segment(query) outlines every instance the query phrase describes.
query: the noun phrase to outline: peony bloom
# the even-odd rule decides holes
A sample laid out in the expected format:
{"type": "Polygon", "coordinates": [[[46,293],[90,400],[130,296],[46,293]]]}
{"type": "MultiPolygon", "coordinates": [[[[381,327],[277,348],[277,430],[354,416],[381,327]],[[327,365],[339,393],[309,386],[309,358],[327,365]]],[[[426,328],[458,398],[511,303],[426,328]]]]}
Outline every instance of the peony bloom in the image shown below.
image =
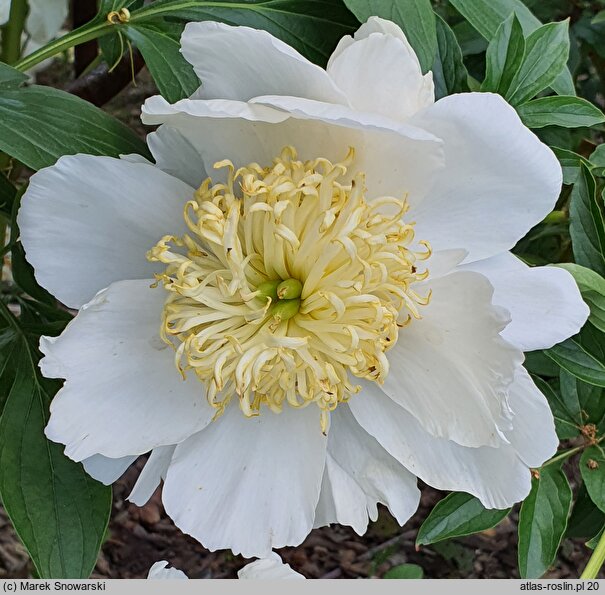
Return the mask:
{"type": "Polygon", "coordinates": [[[144,103],[143,121],[161,126],[147,137],[155,165],[133,156],[119,159],[79,155],[65,157],[32,177],[19,214],[22,241],[39,283],[79,313],[59,338],[42,338],[42,374],[67,381],[52,403],[47,435],[98,479],[110,484],[141,454],[152,451],[130,498],[143,504],[163,479],[163,503],[176,524],[211,549],[228,548],[247,557],[264,557],[274,548],[300,544],[313,527],[342,522],[362,534],[382,502],[402,525],[415,511],[419,498],[416,477],[439,489],[471,492],[488,508],[505,508],[523,499],[530,491],[530,468],[539,466],[556,451],[557,441],[549,406],[522,366],[524,351],[547,348],[577,332],[589,314],[569,273],[559,268],[527,266],[507,251],[553,208],[561,186],[561,169],[551,151],[523,126],[514,110],[498,95],[479,93],[454,95],[435,102],[431,73],[423,76],[416,57],[398,26],[373,17],[352,37],[342,39],[324,71],[266,32],[208,22],[187,25],[181,49],[204,83],[193,97],[172,105],[156,96],[144,103]]]}
{"type": "MultiPolygon", "coordinates": [[[[277,580],[304,579],[305,577],[291,568],[289,564],[283,563],[281,559],[276,553],[272,552],[267,558],[256,560],[248,564],[238,571],[238,579],[267,580],[277,580]]],[[[154,564],[149,571],[147,579],[162,579],[171,580],[188,578],[183,571],[173,568],[167,568],[169,562],[163,561],[159,561],[154,564]]]]}

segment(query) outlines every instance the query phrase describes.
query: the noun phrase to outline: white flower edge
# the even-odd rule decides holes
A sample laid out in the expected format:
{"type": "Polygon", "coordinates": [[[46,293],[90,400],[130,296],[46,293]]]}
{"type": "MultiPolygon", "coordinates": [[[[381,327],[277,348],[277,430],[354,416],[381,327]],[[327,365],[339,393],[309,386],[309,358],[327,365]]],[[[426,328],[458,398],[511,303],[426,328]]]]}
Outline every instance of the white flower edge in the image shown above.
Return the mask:
{"type": "MultiPolygon", "coordinates": [[[[238,571],[238,578],[246,580],[278,580],[305,579],[305,577],[291,568],[289,564],[283,562],[277,554],[272,552],[269,557],[256,560],[248,564],[238,571]]],[[[158,561],[150,568],[147,579],[174,580],[189,579],[184,572],[172,567],[168,568],[168,561],[158,561]]]]}

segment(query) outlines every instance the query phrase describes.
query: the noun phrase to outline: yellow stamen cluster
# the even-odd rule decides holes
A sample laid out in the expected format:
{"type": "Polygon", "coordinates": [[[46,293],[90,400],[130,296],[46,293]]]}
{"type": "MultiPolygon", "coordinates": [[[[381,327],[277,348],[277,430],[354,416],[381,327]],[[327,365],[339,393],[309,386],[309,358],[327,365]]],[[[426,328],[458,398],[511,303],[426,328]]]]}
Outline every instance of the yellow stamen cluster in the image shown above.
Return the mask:
{"type": "Polygon", "coordinates": [[[307,162],[298,161],[294,149],[288,146],[270,167],[262,167],[254,163],[236,170],[230,160],[217,163],[215,168],[228,168],[227,183],[213,185],[208,178],[185,205],[184,218],[190,233],[180,237],[164,236],[148,254],[149,259],[167,264],[165,273],[156,276],[168,292],[161,330],[162,338],[176,348],[176,364],[183,374],[191,369],[206,386],[209,402],[221,413],[235,394],[246,417],[258,414],[263,403],[272,411],[280,412],[285,402],[297,408],[316,403],[322,411],[322,427],[326,431],[330,411],[358,391],[350,376],[383,382],[390,368],[385,353],[397,341],[399,328],[420,315],[417,306],[427,304],[430,296],[420,297],[411,286],[427,277],[429,271],[417,272],[416,263],[429,257],[431,248],[422,241],[423,251],[413,251],[414,229],[401,219],[407,209],[406,201],[387,196],[366,202],[363,173],[346,182],[347,170],[355,157],[352,149],[342,163],[333,164],[323,157],[307,162]]]}

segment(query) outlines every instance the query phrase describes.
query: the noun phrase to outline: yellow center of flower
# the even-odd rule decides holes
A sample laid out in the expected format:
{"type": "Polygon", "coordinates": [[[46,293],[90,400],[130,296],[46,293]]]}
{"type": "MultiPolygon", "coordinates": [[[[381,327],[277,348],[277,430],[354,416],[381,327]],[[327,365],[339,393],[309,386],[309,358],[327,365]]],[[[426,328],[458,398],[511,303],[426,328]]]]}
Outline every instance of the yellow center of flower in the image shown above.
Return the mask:
{"type": "Polygon", "coordinates": [[[295,150],[287,146],[268,168],[254,163],[236,170],[230,160],[217,163],[214,168],[228,168],[227,183],[214,185],[208,178],[185,205],[184,218],[190,232],[182,237],[164,236],[148,254],[149,259],[167,264],[164,274],[155,276],[168,292],[161,329],[162,338],[176,348],[175,362],[182,374],[191,369],[206,386],[209,403],[221,413],[235,395],[245,416],[256,416],[264,403],[272,412],[280,412],[285,404],[298,408],[314,403],[322,410],[322,430],[326,432],[330,411],[359,391],[353,377],[383,382],[390,368],[385,352],[397,342],[399,328],[420,317],[418,306],[427,304],[431,295],[419,296],[412,286],[427,277],[428,271],[418,272],[416,263],[430,256],[429,244],[420,240],[421,251],[413,249],[414,227],[401,219],[407,210],[406,201],[392,197],[365,199],[364,175],[360,172],[347,182],[347,170],[355,158],[352,148],[343,163],[334,164],[323,158],[305,162],[297,160],[295,150]]]}

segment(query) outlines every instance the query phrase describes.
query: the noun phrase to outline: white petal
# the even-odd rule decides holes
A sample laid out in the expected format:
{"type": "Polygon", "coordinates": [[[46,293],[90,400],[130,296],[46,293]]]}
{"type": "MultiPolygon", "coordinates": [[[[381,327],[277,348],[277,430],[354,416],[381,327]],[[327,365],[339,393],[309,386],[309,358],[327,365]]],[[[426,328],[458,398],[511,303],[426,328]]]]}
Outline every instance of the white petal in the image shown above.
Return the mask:
{"type": "Polygon", "coordinates": [[[554,420],[548,403],[542,392],[536,387],[528,372],[521,366],[517,371],[515,380],[509,388],[509,402],[514,414],[512,430],[505,431],[505,435],[526,465],[537,468],[556,453],[559,442],[555,429],[554,420]]]}
{"type": "Polygon", "coordinates": [[[161,482],[165,477],[174,453],[176,446],[161,446],[154,449],[139,476],[132,491],[129,495],[127,499],[138,506],[144,506],[149,500],[161,482]]]}
{"type": "MultiPolygon", "coordinates": [[[[350,170],[354,172],[365,171],[369,198],[384,195],[402,196],[407,193],[410,202],[419,202],[430,189],[430,181],[434,176],[435,170],[443,166],[440,140],[420,130],[374,114],[360,114],[344,107],[294,98],[282,98],[289,105],[279,104],[282,108],[292,107],[294,111],[288,113],[258,104],[244,104],[236,102],[183,100],[172,105],[157,95],[143,105],[143,121],[148,124],[166,124],[178,130],[201,155],[206,170],[214,179],[218,176],[212,169],[215,162],[228,158],[238,167],[253,162],[269,164],[288,144],[296,148],[301,159],[328,158],[334,162],[342,160],[351,146],[356,149],[356,160],[350,170]]],[[[280,98],[266,97],[258,100],[279,102],[280,98]]]]}
{"type": "Polygon", "coordinates": [[[270,557],[257,560],[248,564],[238,571],[238,579],[266,580],[278,580],[301,579],[306,579],[303,575],[293,570],[289,564],[285,564],[277,554],[272,553],[270,557]]]}
{"type": "Polygon", "coordinates": [[[207,175],[201,155],[183,135],[177,130],[168,126],[161,126],[158,130],[147,135],[146,141],[159,169],[181,180],[192,187],[198,188],[207,175]]]}
{"type": "Polygon", "coordinates": [[[45,44],[56,37],[65,22],[69,12],[69,0],[29,0],[29,12],[27,17],[26,26],[27,33],[33,40],[39,44],[45,44]]]}
{"type": "Polygon", "coordinates": [[[18,223],[27,258],[34,268],[37,281],[68,306],[78,308],[91,299],[101,289],[118,280],[153,278],[153,273],[161,268],[146,261],[146,253],[164,234],[180,234],[186,230],[182,217],[183,206],[193,193],[193,188],[153,166],[106,157],[77,155],[61,157],[55,165],[41,170],[32,176],[18,215],[18,223]]]}
{"type": "Polygon", "coordinates": [[[375,521],[378,515],[377,502],[386,505],[399,524],[403,525],[415,512],[419,503],[420,493],[416,485],[416,478],[382,448],[374,438],[361,428],[346,405],[341,405],[332,413],[328,443],[328,453],[321,496],[316,514],[315,527],[337,522],[341,524],[351,526],[360,536],[367,530],[368,518],[375,521]]]}
{"type": "Polygon", "coordinates": [[[211,551],[227,548],[246,557],[263,557],[273,549],[301,543],[311,530],[325,462],[326,438],[321,434],[318,409],[313,406],[300,410],[286,406],[279,416],[264,409],[257,418],[246,419],[235,402],[230,406],[222,417],[177,447],[163,487],[163,500],[166,511],[180,529],[191,535],[211,551]]]}
{"type": "Polygon", "coordinates": [[[90,476],[106,485],[110,485],[120,478],[128,468],[137,458],[137,456],[128,456],[116,459],[108,458],[101,455],[94,455],[82,461],[83,467],[90,476]]]}
{"type": "Polygon", "coordinates": [[[158,446],[176,444],[206,426],[215,412],[207,403],[204,388],[194,376],[183,381],[174,364],[174,352],[158,337],[165,294],[161,288],[150,289],[148,280],[119,282],[102,291],[84,307],[59,338],[42,337],[40,347],[45,356],[40,363],[42,373],[48,377],[66,378],[66,383],[51,402],[51,416],[45,432],[49,439],[66,445],[65,454],[78,462],[98,453],[113,458],[142,454],[158,446]]]}
{"type": "Polygon", "coordinates": [[[465,265],[463,268],[477,271],[486,276],[494,287],[494,303],[504,307],[511,313],[512,321],[501,334],[504,338],[524,351],[549,348],[577,333],[586,321],[589,314],[589,307],[584,303],[574,278],[566,271],[556,267],[529,267],[513,255],[507,252],[491,258],[465,265]]]}
{"type": "Polygon", "coordinates": [[[337,88],[323,69],[313,64],[292,48],[265,31],[239,26],[235,27],[211,21],[187,24],[181,38],[182,53],[192,65],[202,84],[195,97],[201,99],[233,99],[245,101],[258,95],[270,94],[306,97],[333,102],[346,103],[346,98],[337,88]]]}
{"type": "Polygon", "coordinates": [[[167,568],[169,563],[166,561],[160,561],[153,564],[148,573],[147,579],[156,579],[167,580],[184,579],[188,578],[185,573],[175,568],[167,568]]]}
{"type": "Polygon", "coordinates": [[[513,446],[502,444],[498,447],[468,448],[442,438],[437,438],[424,431],[416,419],[393,401],[387,398],[375,385],[362,381],[363,388],[361,393],[351,398],[349,406],[360,425],[377,439],[382,446],[411,472],[433,487],[442,490],[464,491],[478,497],[486,508],[506,508],[524,499],[530,491],[531,479],[529,468],[520,460],[513,446]]]}
{"type": "Polygon", "coordinates": [[[338,56],[332,58],[327,71],[336,84],[346,95],[352,107],[359,110],[378,113],[397,120],[404,120],[434,102],[434,86],[431,72],[423,76],[417,57],[402,33],[403,38],[377,32],[356,41],[340,51],[338,56]]]}
{"type": "Polygon", "coordinates": [[[417,418],[419,423],[426,431],[435,436],[450,439],[464,446],[475,447],[487,445],[497,446],[501,440],[500,429],[509,425],[506,401],[507,386],[512,382],[515,370],[523,361],[523,354],[500,338],[500,333],[509,319],[507,313],[491,304],[493,290],[488,280],[479,274],[468,271],[459,271],[440,278],[423,282],[424,288],[420,293],[424,295],[430,286],[432,294],[429,306],[419,307],[421,319],[412,321],[400,330],[397,344],[387,353],[390,364],[390,371],[381,389],[396,402],[417,418]]]}
{"type": "Polygon", "coordinates": [[[416,208],[412,208],[408,216],[417,221],[416,236],[429,241],[435,250],[462,248],[469,251],[467,263],[498,254],[509,249],[552,210],[558,197],[562,180],[562,169],[552,151],[524,126],[513,108],[498,95],[487,93],[465,93],[444,98],[410,119],[410,123],[424,128],[444,140],[446,167],[435,174],[435,184],[428,198],[416,208]]]}

